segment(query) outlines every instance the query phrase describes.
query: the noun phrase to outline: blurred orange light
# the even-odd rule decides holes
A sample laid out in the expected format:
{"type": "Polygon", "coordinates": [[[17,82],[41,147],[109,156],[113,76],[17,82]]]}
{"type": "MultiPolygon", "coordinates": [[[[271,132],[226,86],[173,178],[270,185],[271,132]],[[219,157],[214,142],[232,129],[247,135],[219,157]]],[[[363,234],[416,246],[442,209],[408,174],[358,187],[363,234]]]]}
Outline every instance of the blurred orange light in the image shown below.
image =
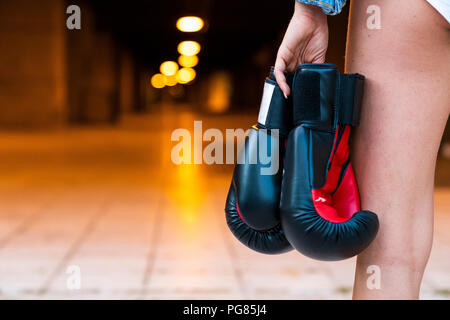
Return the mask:
{"type": "Polygon", "coordinates": [[[230,74],[226,72],[216,72],[209,77],[208,84],[208,96],[207,103],[209,110],[218,113],[224,112],[229,108],[231,100],[232,86],[232,82],[230,74]]]}
{"type": "Polygon", "coordinates": [[[177,63],[173,61],[167,61],[163,63],[162,63],[160,67],[160,70],[162,74],[168,76],[175,76],[179,68],[177,63]]]}
{"type": "Polygon", "coordinates": [[[164,75],[160,74],[154,74],[151,79],[151,83],[153,87],[159,89],[164,87],[165,86],[164,79],[164,75]]]}
{"type": "Polygon", "coordinates": [[[183,68],[179,70],[177,74],[177,81],[181,84],[185,84],[190,82],[194,80],[196,76],[196,73],[194,69],[190,68],[183,68]]]}
{"type": "Polygon", "coordinates": [[[194,41],[182,41],[178,46],[178,52],[182,55],[188,56],[192,56],[196,55],[200,52],[201,48],[200,44],[198,42],[194,41]]]}
{"type": "Polygon", "coordinates": [[[194,16],[187,16],[179,19],[178,18],[177,25],[176,23],[178,29],[183,32],[195,32],[199,31],[203,28],[204,24],[204,22],[201,18],[194,16]]]}
{"type": "Polygon", "coordinates": [[[191,56],[181,55],[178,60],[179,64],[183,67],[190,67],[190,68],[194,67],[198,64],[199,60],[197,56],[195,55],[191,56]]]}
{"type": "Polygon", "coordinates": [[[165,74],[164,79],[164,84],[167,86],[174,86],[178,83],[177,78],[175,75],[171,76],[166,76],[165,74]]]}

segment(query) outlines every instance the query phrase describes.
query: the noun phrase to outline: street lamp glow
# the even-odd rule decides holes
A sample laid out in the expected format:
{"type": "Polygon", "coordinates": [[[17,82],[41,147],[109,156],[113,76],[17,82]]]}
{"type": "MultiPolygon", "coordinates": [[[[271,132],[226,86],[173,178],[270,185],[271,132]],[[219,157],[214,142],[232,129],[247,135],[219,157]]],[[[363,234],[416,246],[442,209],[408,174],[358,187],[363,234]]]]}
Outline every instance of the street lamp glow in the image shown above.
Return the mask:
{"type": "Polygon", "coordinates": [[[182,41],[178,46],[178,52],[182,55],[188,56],[192,56],[196,55],[200,52],[201,48],[200,44],[198,42],[192,41],[182,41]]]}
{"type": "Polygon", "coordinates": [[[180,66],[185,67],[190,67],[190,68],[194,67],[198,64],[199,60],[199,58],[195,55],[191,56],[181,55],[178,60],[180,66]]]}
{"type": "Polygon", "coordinates": [[[160,89],[164,87],[165,86],[164,79],[164,75],[160,74],[154,74],[151,79],[151,83],[154,88],[160,89]]]}
{"type": "Polygon", "coordinates": [[[196,76],[196,72],[194,69],[190,68],[181,68],[178,72],[176,77],[179,84],[186,84],[194,80],[196,76]]]}
{"type": "Polygon", "coordinates": [[[173,61],[167,61],[163,63],[162,63],[160,67],[160,70],[162,74],[168,76],[175,76],[179,68],[177,63],[173,61]]]}
{"type": "Polygon", "coordinates": [[[164,84],[169,87],[174,86],[178,83],[177,78],[175,75],[169,76],[165,75],[164,78],[164,84]]]}
{"type": "Polygon", "coordinates": [[[176,23],[178,29],[183,32],[196,32],[200,31],[203,27],[204,26],[204,22],[201,18],[194,16],[187,16],[179,19],[178,18],[177,25],[176,23]]]}

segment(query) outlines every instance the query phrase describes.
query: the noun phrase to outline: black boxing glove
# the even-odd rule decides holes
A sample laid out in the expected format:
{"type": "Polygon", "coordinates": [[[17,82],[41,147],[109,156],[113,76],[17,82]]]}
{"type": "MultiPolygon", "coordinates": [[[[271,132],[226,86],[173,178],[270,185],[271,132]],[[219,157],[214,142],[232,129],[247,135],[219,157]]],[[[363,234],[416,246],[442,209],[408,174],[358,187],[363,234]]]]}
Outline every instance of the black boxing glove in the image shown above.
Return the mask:
{"type": "Polygon", "coordinates": [[[279,254],[293,249],[287,240],[280,225],[279,207],[281,186],[283,173],[283,163],[286,138],[292,127],[292,108],[290,100],[284,98],[283,94],[277,83],[271,69],[270,77],[266,79],[257,125],[252,127],[245,141],[244,150],[241,150],[234,172],[226,203],[225,211],[227,223],[231,231],[238,240],[248,247],[259,252],[269,254],[279,254]],[[266,159],[261,159],[261,155],[270,155],[271,163],[267,163],[266,159]]]}
{"type": "Polygon", "coordinates": [[[356,182],[350,160],[349,147],[352,126],[358,125],[364,78],[359,74],[350,75],[340,74],[333,64],[303,64],[296,70],[292,85],[292,94],[294,113],[294,129],[290,132],[287,142],[285,161],[285,174],[283,178],[281,201],[281,216],[282,226],[286,236],[293,247],[305,255],[320,260],[339,260],[348,258],[358,254],[366,248],[376,236],[379,225],[377,215],[369,211],[360,211],[360,201],[356,182]]]}

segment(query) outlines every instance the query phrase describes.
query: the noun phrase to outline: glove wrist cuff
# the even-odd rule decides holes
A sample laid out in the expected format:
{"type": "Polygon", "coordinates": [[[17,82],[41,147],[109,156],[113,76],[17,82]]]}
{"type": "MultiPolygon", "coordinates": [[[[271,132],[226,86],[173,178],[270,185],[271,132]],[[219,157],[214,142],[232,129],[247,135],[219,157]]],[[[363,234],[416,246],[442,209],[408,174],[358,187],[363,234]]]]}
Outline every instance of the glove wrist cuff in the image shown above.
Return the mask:
{"type": "Polygon", "coordinates": [[[364,76],[357,74],[340,74],[339,81],[337,88],[337,98],[336,104],[338,123],[341,124],[355,126],[359,125],[364,85],[364,76]]]}
{"type": "MultiPolygon", "coordinates": [[[[292,127],[292,108],[289,106],[290,102],[290,98],[286,99],[276,81],[273,73],[273,69],[272,67],[269,76],[265,81],[263,97],[261,102],[257,127],[261,129],[278,129],[281,135],[287,135],[292,127]]],[[[291,80],[287,74],[286,80],[287,78],[288,84],[291,80]]]]}
{"type": "Polygon", "coordinates": [[[363,94],[364,76],[357,74],[340,74],[334,64],[302,64],[297,70],[292,84],[293,94],[293,111],[294,125],[305,124],[327,128],[333,128],[338,124],[354,126],[359,125],[361,104],[363,94]]]}

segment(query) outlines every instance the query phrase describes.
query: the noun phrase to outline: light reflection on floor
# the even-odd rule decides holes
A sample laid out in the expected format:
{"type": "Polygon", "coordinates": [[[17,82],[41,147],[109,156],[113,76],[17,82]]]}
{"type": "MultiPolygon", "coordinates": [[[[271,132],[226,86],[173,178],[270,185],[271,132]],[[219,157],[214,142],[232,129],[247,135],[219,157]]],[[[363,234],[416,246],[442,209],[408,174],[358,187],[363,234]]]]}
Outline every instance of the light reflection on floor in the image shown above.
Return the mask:
{"type": "MultiPolygon", "coordinates": [[[[192,129],[194,119],[204,119],[203,128],[246,128],[254,120],[249,117],[218,117],[168,113],[162,115],[127,119],[119,128],[105,127],[72,129],[55,132],[0,133],[0,273],[0,298],[77,299],[241,299],[345,299],[350,297],[353,278],[354,259],[333,263],[316,262],[293,252],[280,256],[265,256],[250,251],[235,240],[226,227],[223,210],[232,168],[228,166],[173,165],[170,160],[170,134],[175,127],[192,129]],[[81,290],[69,290],[67,284],[70,274],[66,273],[68,266],[79,266],[81,273],[81,290]]],[[[423,285],[422,298],[448,298],[450,294],[450,236],[450,189],[436,189],[436,240],[423,285]]]]}

